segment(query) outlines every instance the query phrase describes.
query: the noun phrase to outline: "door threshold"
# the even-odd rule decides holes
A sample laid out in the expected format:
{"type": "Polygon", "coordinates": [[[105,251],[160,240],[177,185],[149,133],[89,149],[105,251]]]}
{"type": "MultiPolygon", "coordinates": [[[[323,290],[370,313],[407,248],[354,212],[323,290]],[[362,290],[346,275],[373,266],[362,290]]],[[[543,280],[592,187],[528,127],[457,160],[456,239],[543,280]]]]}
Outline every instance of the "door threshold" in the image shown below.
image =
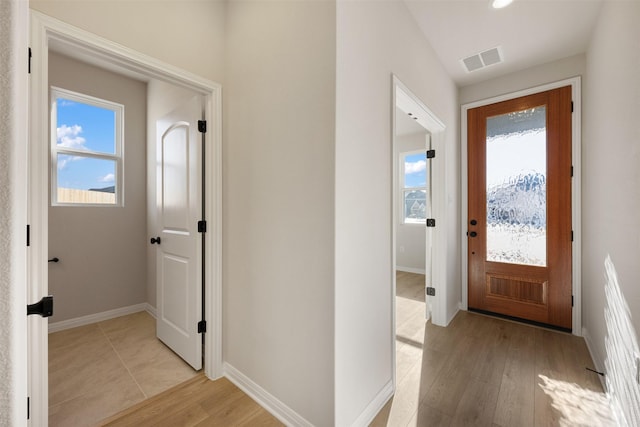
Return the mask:
{"type": "Polygon", "coordinates": [[[537,327],[572,334],[572,328],[565,328],[553,325],[521,318],[502,314],[474,308],[469,307],[468,311],[488,316],[502,319],[537,327]]]}

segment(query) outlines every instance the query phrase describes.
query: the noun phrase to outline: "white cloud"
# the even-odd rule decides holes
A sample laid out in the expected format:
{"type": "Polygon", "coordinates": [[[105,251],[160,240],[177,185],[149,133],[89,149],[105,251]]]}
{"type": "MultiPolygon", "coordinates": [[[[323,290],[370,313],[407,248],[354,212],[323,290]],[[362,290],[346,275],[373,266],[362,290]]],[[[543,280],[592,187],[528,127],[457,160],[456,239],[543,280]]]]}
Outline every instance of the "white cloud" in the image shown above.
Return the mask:
{"type": "Polygon", "coordinates": [[[66,167],[70,162],[82,160],[85,158],[83,157],[75,156],[71,156],[65,155],[62,159],[58,158],[57,167],[58,165],[58,170],[62,170],[66,168],[66,167]]]}
{"type": "Polygon", "coordinates": [[[100,182],[107,183],[111,183],[115,181],[115,175],[112,173],[110,173],[100,178],[99,179],[100,182]]]}
{"type": "Polygon", "coordinates": [[[80,134],[82,133],[82,127],[78,125],[66,126],[68,125],[63,125],[57,128],[57,145],[60,147],[70,148],[74,149],[85,150],[86,148],[84,145],[86,141],[80,134]]]}
{"type": "Polygon", "coordinates": [[[405,173],[410,174],[418,173],[426,170],[426,161],[424,160],[420,160],[416,162],[405,162],[405,173]]]}

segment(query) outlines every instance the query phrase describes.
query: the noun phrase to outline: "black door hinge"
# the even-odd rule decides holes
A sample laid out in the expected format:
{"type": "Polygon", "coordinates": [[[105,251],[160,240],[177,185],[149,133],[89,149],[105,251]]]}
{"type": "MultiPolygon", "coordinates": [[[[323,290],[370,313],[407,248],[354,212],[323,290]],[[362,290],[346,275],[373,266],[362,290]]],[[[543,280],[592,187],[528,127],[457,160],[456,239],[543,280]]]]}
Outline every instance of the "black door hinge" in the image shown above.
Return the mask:
{"type": "Polygon", "coordinates": [[[431,296],[435,296],[435,288],[433,287],[426,287],[426,295],[431,296]]]}
{"type": "Polygon", "coordinates": [[[31,69],[32,51],[30,47],[28,49],[28,73],[31,74],[31,69]]]}
{"type": "Polygon", "coordinates": [[[574,232],[575,231],[571,230],[571,242],[575,241],[574,240],[574,232]]]}
{"type": "Polygon", "coordinates": [[[204,320],[200,320],[197,325],[197,329],[198,333],[206,333],[206,321],[204,320]]]}
{"type": "Polygon", "coordinates": [[[198,131],[202,133],[206,133],[207,129],[207,125],[206,120],[198,120],[198,131]]]}
{"type": "Polygon", "coordinates": [[[207,224],[205,220],[200,220],[197,225],[199,234],[200,233],[205,233],[207,230],[207,224]]]}
{"type": "Polygon", "coordinates": [[[36,314],[41,316],[44,318],[49,317],[53,315],[53,296],[49,295],[44,297],[36,303],[27,305],[27,315],[31,315],[36,314]]]}
{"type": "Polygon", "coordinates": [[[428,218],[427,220],[426,218],[426,226],[429,227],[435,227],[436,225],[436,220],[432,218],[428,218]]]}
{"type": "Polygon", "coordinates": [[[427,150],[426,153],[426,158],[428,159],[435,158],[436,154],[436,151],[432,149],[433,150],[427,150]]]}
{"type": "Polygon", "coordinates": [[[27,420],[31,419],[30,418],[30,397],[27,397],[27,420]]]}
{"type": "Polygon", "coordinates": [[[30,245],[30,225],[27,224],[26,229],[26,246],[29,247],[30,245]]]}
{"type": "Polygon", "coordinates": [[[571,177],[575,176],[574,175],[574,167],[572,164],[571,169],[571,177]]]}
{"type": "Polygon", "coordinates": [[[574,111],[574,103],[575,102],[571,101],[571,113],[575,112],[574,111]]]}
{"type": "Polygon", "coordinates": [[[571,299],[571,305],[573,308],[574,304],[574,297],[572,294],[571,299]]]}

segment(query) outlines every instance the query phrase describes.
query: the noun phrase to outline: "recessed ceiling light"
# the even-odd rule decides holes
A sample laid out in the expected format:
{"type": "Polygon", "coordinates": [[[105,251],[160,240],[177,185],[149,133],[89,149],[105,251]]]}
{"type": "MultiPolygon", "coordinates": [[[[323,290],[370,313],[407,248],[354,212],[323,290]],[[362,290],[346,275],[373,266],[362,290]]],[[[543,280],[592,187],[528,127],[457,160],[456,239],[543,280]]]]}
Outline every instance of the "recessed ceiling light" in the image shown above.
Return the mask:
{"type": "Polygon", "coordinates": [[[513,2],[513,0],[493,0],[492,5],[493,8],[498,9],[503,8],[507,6],[513,2]]]}

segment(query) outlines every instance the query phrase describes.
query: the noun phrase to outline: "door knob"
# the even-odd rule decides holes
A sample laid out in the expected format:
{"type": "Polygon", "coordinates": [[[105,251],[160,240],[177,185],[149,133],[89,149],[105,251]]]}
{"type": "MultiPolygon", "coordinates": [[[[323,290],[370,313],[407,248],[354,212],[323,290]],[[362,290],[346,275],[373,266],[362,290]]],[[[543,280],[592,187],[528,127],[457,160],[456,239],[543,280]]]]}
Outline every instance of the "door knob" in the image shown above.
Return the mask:
{"type": "Polygon", "coordinates": [[[60,261],[59,258],[55,257],[51,259],[48,259],[49,264],[50,263],[52,262],[54,263],[58,263],[60,261]]]}
{"type": "Polygon", "coordinates": [[[475,237],[477,236],[477,232],[473,231],[472,231],[467,234],[471,237],[475,237]]]}
{"type": "Polygon", "coordinates": [[[161,238],[159,237],[155,237],[157,238],[151,238],[150,241],[151,244],[158,244],[158,246],[161,242],[161,238]]]}
{"type": "Polygon", "coordinates": [[[470,221],[470,224],[474,226],[477,225],[477,220],[473,219],[470,221]]]}

